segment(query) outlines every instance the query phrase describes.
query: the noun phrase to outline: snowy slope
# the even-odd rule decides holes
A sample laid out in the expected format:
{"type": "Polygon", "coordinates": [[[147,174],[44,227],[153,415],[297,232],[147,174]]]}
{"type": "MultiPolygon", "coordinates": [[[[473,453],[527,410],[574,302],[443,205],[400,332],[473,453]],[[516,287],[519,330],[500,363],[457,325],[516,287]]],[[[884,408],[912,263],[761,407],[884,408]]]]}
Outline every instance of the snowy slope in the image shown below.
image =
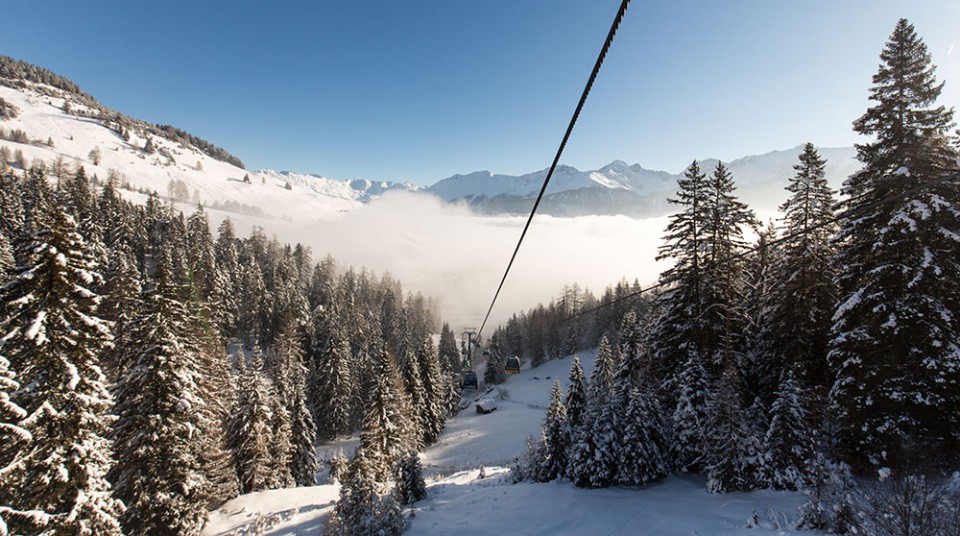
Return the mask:
{"type": "MultiPolygon", "coordinates": [[[[407,509],[409,535],[488,535],[492,534],[529,535],[728,535],[799,534],[793,528],[803,496],[797,493],[768,491],[748,493],[707,494],[704,479],[694,476],[672,476],[662,482],[642,489],[618,488],[592,490],[580,489],[565,481],[543,484],[527,483],[511,484],[507,467],[524,449],[528,435],[538,436],[553,380],[559,378],[565,387],[572,356],[512,376],[486,396],[495,397],[500,388],[510,393],[507,400],[498,401],[498,410],[483,416],[469,408],[450,420],[440,441],[421,454],[428,486],[428,498],[407,509]],[[481,466],[486,476],[479,479],[481,466]]],[[[324,518],[332,508],[339,489],[334,484],[309,488],[252,493],[229,502],[214,512],[203,535],[216,536],[258,534],[257,527],[266,535],[320,535],[324,518]]],[[[586,374],[593,370],[594,351],[580,355],[586,374]]],[[[324,458],[332,447],[322,446],[318,449],[324,458]]],[[[355,439],[341,444],[354,445],[355,439]]]]}
{"type": "Polygon", "coordinates": [[[105,180],[112,170],[121,175],[120,186],[127,185],[127,190],[157,191],[161,196],[169,195],[171,181],[183,181],[189,194],[188,203],[198,200],[208,206],[225,206],[228,211],[257,214],[263,219],[280,219],[290,221],[306,221],[335,218],[340,213],[354,209],[389,190],[414,190],[413,185],[365,181],[335,180],[316,176],[266,170],[251,172],[211,157],[197,149],[156,136],[150,136],[158,151],[150,155],[142,151],[146,137],[132,130],[129,142],[95,119],[74,114],[82,108],[69,93],[47,86],[28,84],[27,88],[19,89],[0,84],[0,98],[19,108],[17,118],[0,121],[0,126],[8,132],[15,129],[24,131],[33,143],[23,144],[0,139],[0,146],[8,146],[12,152],[21,149],[28,163],[38,159],[50,163],[61,157],[72,168],[82,164],[87,174],[105,180]],[[100,149],[101,162],[95,165],[89,155],[94,148],[100,149]],[[73,113],[65,113],[62,108],[65,100],[70,100],[73,113]],[[250,183],[242,181],[249,174],[250,183]],[[49,140],[53,142],[52,148],[45,143],[49,140]]]}

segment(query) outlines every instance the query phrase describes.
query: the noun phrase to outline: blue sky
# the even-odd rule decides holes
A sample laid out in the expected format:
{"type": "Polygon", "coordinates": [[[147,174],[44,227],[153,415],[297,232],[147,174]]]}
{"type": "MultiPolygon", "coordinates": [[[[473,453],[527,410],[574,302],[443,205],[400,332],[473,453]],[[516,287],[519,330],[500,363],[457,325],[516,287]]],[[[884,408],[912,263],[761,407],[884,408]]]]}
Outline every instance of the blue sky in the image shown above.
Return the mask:
{"type": "MultiPolygon", "coordinates": [[[[620,0],[459,0],[266,2],[224,1],[4,2],[0,52],[47,68],[68,77],[109,107],[148,121],[175,125],[232,151],[251,169],[268,168],[321,174],[333,178],[365,178],[429,184],[450,175],[483,169],[519,175],[549,165],[620,0]]],[[[880,52],[899,17],[908,17],[928,46],[946,86],[941,104],[960,105],[960,1],[810,0],[791,2],[775,0],[636,0],[631,7],[562,161],[581,169],[595,169],[616,159],[676,173],[694,158],[732,158],[792,147],[809,140],[823,147],[857,143],[849,124],[866,109],[870,77],[876,72],[880,52]]]]}

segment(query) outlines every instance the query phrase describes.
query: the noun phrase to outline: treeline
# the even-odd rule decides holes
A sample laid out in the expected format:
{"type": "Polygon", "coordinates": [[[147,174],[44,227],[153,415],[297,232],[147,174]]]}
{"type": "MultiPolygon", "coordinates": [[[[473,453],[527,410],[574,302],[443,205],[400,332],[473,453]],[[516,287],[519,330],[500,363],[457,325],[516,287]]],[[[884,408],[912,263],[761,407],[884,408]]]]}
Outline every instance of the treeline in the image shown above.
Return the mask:
{"type": "Polygon", "coordinates": [[[404,294],[401,284],[388,275],[338,268],[330,257],[314,264],[308,247],[284,245],[255,229],[248,238],[237,238],[230,220],[224,220],[214,237],[202,206],[186,217],[152,194],[142,207],[123,200],[109,180],[98,192],[81,168],[64,172],[53,189],[43,167],[35,166],[22,175],[0,173],[0,466],[0,533],[198,534],[210,509],[240,493],[281,487],[315,485],[318,468],[314,443],[361,430],[361,457],[370,479],[385,480],[398,461],[438,438],[458,397],[451,369],[440,361],[430,335],[440,328],[434,302],[418,294],[404,294]]]}
{"type": "MultiPolygon", "coordinates": [[[[825,162],[810,143],[804,146],[778,223],[761,228],[750,208],[738,200],[732,176],[721,162],[708,175],[693,161],[681,179],[658,257],[674,263],[661,277],[661,290],[623,315],[614,338],[602,337],[590,381],[576,361],[565,393],[556,384],[541,436],[518,466],[516,476],[544,481],[566,476],[577,486],[644,485],[678,471],[704,474],[710,491],[725,492],[765,488],[810,490],[800,525],[840,533],[890,534],[897,523],[925,534],[955,533],[960,492],[947,476],[960,467],[960,141],[952,132],[952,111],[935,104],[943,85],[936,82],[926,48],[906,19],[899,22],[881,56],[882,64],[870,93],[874,104],[854,125],[854,130],[875,140],[856,147],[863,168],[846,181],[839,204],[824,177],[825,162]],[[873,491],[858,495],[852,475],[879,476],[883,481],[873,491]],[[749,245],[742,234],[756,228],[759,241],[749,245]]],[[[530,313],[511,336],[509,322],[503,333],[520,350],[537,325],[530,313]]],[[[575,324],[566,322],[567,337],[577,341],[575,324]]],[[[612,323],[593,328],[593,333],[612,333],[612,323]]]]}

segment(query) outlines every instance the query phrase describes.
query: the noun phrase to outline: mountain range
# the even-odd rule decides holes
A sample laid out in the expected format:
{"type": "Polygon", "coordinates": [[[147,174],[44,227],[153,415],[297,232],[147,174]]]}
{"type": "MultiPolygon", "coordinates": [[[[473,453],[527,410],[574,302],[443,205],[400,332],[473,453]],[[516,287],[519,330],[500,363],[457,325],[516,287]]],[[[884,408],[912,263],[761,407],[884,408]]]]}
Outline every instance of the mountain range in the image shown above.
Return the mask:
{"type": "MultiPolygon", "coordinates": [[[[87,174],[114,180],[133,197],[152,191],[181,202],[202,203],[217,210],[292,221],[334,218],[336,214],[351,211],[392,191],[435,196],[448,203],[469,205],[476,213],[488,215],[519,215],[529,213],[548,169],[517,176],[481,171],[449,177],[425,187],[403,182],[331,179],[318,175],[284,171],[263,170],[248,172],[240,160],[219,147],[170,126],[150,124],[108,109],[67,79],[41,68],[0,56],[0,147],[7,147],[12,157],[23,154],[21,166],[37,160],[49,163],[59,160],[85,167],[87,174]]],[[[555,216],[624,215],[639,218],[657,216],[670,212],[668,198],[673,194],[682,171],[673,173],[649,169],[617,160],[599,169],[583,171],[563,164],[557,168],[538,212],[555,216]]],[[[726,163],[738,185],[738,197],[756,208],[773,209],[787,197],[783,190],[800,153],[800,146],[737,159],[726,163]]],[[[819,149],[827,164],[827,178],[835,188],[858,167],[853,147],[819,149]]],[[[699,164],[706,173],[716,166],[718,160],[707,158],[699,164]]]]}

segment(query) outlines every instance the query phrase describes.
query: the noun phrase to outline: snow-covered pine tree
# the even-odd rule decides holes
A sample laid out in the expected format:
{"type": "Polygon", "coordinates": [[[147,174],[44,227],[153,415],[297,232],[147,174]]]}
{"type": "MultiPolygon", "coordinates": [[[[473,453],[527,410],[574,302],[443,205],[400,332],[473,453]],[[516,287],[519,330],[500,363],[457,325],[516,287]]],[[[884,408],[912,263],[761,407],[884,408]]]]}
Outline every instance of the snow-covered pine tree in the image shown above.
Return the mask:
{"type": "Polygon", "coordinates": [[[705,467],[707,450],[706,436],[711,404],[710,389],[704,364],[696,351],[690,351],[683,365],[678,371],[678,376],[675,382],[678,392],[672,419],[673,432],[670,447],[670,456],[677,471],[695,473],[699,472],[705,467]]]}
{"type": "Polygon", "coordinates": [[[444,429],[446,419],[449,413],[447,405],[448,389],[447,382],[442,374],[437,349],[429,337],[423,337],[419,345],[419,354],[420,372],[426,397],[424,407],[417,408],[421,414],[421,421],[424,427],[421,433],[424,444],[429,445],[438,441],[444,429]]]}
{"type": "Polygon", "coordinates": [[[215,286],[214,291],[220,293],[213,296],[213,300],[219,304],[218,311],[220,315],[218,319],[220,328],[224,335],[229,336],[234,334],[239,320],[239,303],[237,299],[238,294],[240,271],[237,238],[230,218],[225,218],[218,228],[218,237],[214,247],[217,266],[222,278],[222,288],[215,286]]]}
{"type": "Polygon", "coordinates": [[[13,251],[11,243],[7,236],[0,229],[0,286],[6,281],[8,274],[14,267],[15,263],[13,255],[13,251]]]}
{"type": "Polygon", "coordinates": [[[380,481],[388,478],[395,462],[404,454],[416,448],[417,432],[412,425],[412,409],[392,356],[384,348],[378,361],[374,385],[366,405],[366,413],[360,438],[360,447],[371,468],[373,478],[380,481]]]}
{"type": "Polygon", "coordinates": [[[542,429],[542,437],[541,442],[543,446],[540,452],[543,458],[539,460],[536,472],[538,481],[552,481],[566,474],[567,468],[567,453],[569,449],[569,437],[567,433],[567,414],[562,399],[563,393],[559,379],[556,379],[551,389],[550,402],[542,429]]]}
{"type": "Polygon", "coordinates": [[[709,492],[720,493],[736,491],[749,491],[756,486],[755,472],[756,464],[755,457],[759,455],[759,446],[747,420],[741,400],[742,396],[742,382],[738,370],[732,362],[728,362],[720,379],[710,405],[706,430],[706,457],[707,488],[709,492]]]}
{"type": "MultiPolygon", "coordinates": [[[[574,431],[581,426],[586,405],[587,398],[584,372],[580,363],[579,357],[575,357],[569,375],[569,381],[564,401],[564,405],[567,412],[567,436],[572,438],[574,431]]],[[[607,344],[607,351],[609,351],[609,345],[604,337],[600,344],[607,344]]]]}
{"type": "Polygon", "coordinates": [[[854,131],[876,140],[857,146],[858,158],[865,166],[845,182],[843,208],[867,207],[844,220],[836,240],[841,248],[835,262],[839,270],[840,303],[833,318],[828,359],[836,378],[829,399],[837,420],[841,454],[858,472],[882,465],[929,463],[954,467],[960,447],[960,245],[960,214],[956,151],[950,144],[953,111],[935,105],[944,84],[938,84],[927,48],[907,19],[900,19],[880,56],[882,61],[869,93],[874,104],[854,124],[854,131]]]}
{"type": "Polygon", "coordinates": [[[421,372],[420,356],[408,328],[399,328],[407,332],[401,339],[402,343],[398,349],[400,353],[401,375],[405,389],[410,401],[412,412],[410,416],[413,421],[412,426],[417,438],[416,448],[422,448],[425,444],[424,435],[428,427],[429,411],[429,403],[422,379],[421,372]]]}
{"type": "Polygon", "coordinates": [[[348,472],[349,462],[343,453],[342,449],[338,449],[331,457],[328,462],[329,468],[329,479],[328,483],[339,483],[343,482],[348,472]]]}
{"type": "MultiPolygon", "coordinates": [[[[133,319],[136,314],[142,290],[140,276],[133,253],[126,244],[120,243],[116,247],[108,251],[108,262],[105,273],[105,283],[103,289],[103,295],[98,311],[105,320],[112,322],[117,328],[121,328],[133,319]]],[[[115,381],[120,377],[129,364],[123,362],[123,357],[117,351],[108,351],[102,360],[102,365],[107,375],[115,381]]]]}
{"type": "Polygon", "coordinates": [[[744,297],[745,269],[743,258],[736,258],[748,246],[743,237],[743,228],[755,225],[755,219],[752,211],[736,198],[733,177],[721,161],[707,181],[707,218],[703,229],[705,236],[705,263],[700,290],[703,299],[703,316],[698,330],[702,343],[703,355],[708,358],[707,366],[718,372],[722,371],[730,359],[742,364],[745,344],[745,329],[748,324],[744,297]]]}
{"type": "Polygon", "coordinates": [[[605,487],[611,485],[615,479],[619,444],[616,402],[618,398],[612,395],[614,372],[617,365],[614,355],[604,336],[599,347],[594,369],[591,375],[587,395],[587,402],[580,428],[574,432],[568,463],[569,467],[568,475],[577,487],[605,487]]]}
{"type": "Polygon", "coordinates": [[[422,475],[422,468],[418,453],[415,450],[398,460],[394,468],[393,475],[393,479],[395,483],[394,491],[394,495],[397,501],[401,505],[408,505],[426,498],[427,494],[426,485],[422,475]]]}
{"type": "Polygon", "coordinates": [[[118,359],[126,364],[117,384],[114,431],[116,465],[110,477],[116,487],[116,494],[127,507],[122,519],[124,531],[129,534],[161,535],[166,534],[198,534],[207,519],[208,482],[203,461],[198,455],[202,450],[200,443],[204,417],[200,410],[204,403],[200,381],[199,349],[189,326],[190,318],[170,269],[170,257],[166,254],[159,263],[139,314],[126,320],[121,326],[117,349],[118,359]]]}
{"type": "MultiPolygon", "coordinates": [[[[11,395],[21,387],[16,380],[16,373],[9,368],[10,363],[4,356],[0,354],[0,490],[13,490],[12,483],[6,481],[5,476],[14,470],[11,463],[20,451],[27,446],[32,438],[31,434],[19,425],[23,418],[27,415],[25,410],[11,400],[11,395]]],[[[0,510],[0,536],[5,536],[9,533],[5,518],[17,517],[19,513],[5,505],[10,502],[6,492],[0,491],[0,510]]]]}
{"type": "Polygon", "coordinates": [[[328,440],[351,431],[350,420],[352,394],[356,387],[353,373],[356,369],[351,367],[351,356],[349,343],[342,328],[340,316],[336,310],[319,308],[314,311],[312,332],[309,349],[308,359],[311,369],[308,389],[310,406],[316,425],[318,439],[328,440]]]}
{"type": "Polygon", "coordinates": [[[622,388],[628,391],[632,388],[638,387],[643,383],[656,381],[651,375],[650,364],[639,319],[635,311],[629,311],[624,316],[621,322],[619,333],[619,348],[621,358],[615,374],[615,383],[618,389],[622,388]]]}
{"type": "Polygon", "coordinates": [[[621,395],[621,438],[616,479],[620,485],[640,486],[661,480],[669,474],[671,465],[669,459],[669,447],[665,433],[665,426],[661,410],[652,390],[648,388],[641,390],[635,387],[626,387],[626,393],[621,395]]]}
{"type": "Polygon", "coordinates": [[[6,236],[10,243],[12,259],[12,247],[19,234],[25,230],[25,219],[21,179],[12,171],[0,171],[0,215],[4,216],[0,220],[0,233],[6,236]]]}
{"type": "Polygon", "coordinates": [[[312,486],[316,484],[316,474],[318,467],[315,446],[317,430],[307,403],[306,387],[307,369],[304,363],[304,353],[300,328],[295,321],[289,321],[287,325],[281,332],[272,352],[275,369],[280,369],[283,380],[273,379],[278,389],[279,399],[285,402],[291,421],[291,448],[290,470],[296,486],[312,486]]]}
{"type": "Polygon", "coordinates": [[[270,445],[270,452],[271,456],[269,474],[266,485],[267,489],[282,489],[296,486],[291,472],[294,447],[292,443],[292,426],[290,414],[280,398],[275,392],[270,401],[272,418],[271,423],[272,439],[270,445]]]}
{"type": "Polygon", "coordinates": [[[503,353],[503,348],[501,343],[503,335],[502,329],[498,328],[490,338],[489,350],[489,356],[484,371],[484,383],[491,386],[503,383],[506,379],[505,365],[506,361],[506,357],[503,353]]]}
{"type": "Polygon", "coordinates": [[[462,371],[461,355],[457,346],[455,336],[447,322],[443,322],[439,342],[439,347],[438,351],[442,370],[445,374],[459,376],[462,371]]]}
{"type": "MultiPolygon", "coordinates": [[[[112,340],[109,326],[96,315],[98,296],[89,289],[102,283],[88,246],[78,232],[73,218],[40,199],[33,208],[36,227],[17,247],[18,265],[10,281],[0,290],[0,352],[7,355],[23,386],[31,387],[17,391],[12,399],[29,414],[19,425],[33,436],[32,448],[18,452],[11,471],[5,475],[4,503],[20,511],[37,510],[52,515],[45,529],[54,534],[73,533],[120,534],[119,518],[124,507],[115,497],[106,476],[112,465],[111,445],[107,437],[111,420],[109,414],[113,402],[98,360],[112,340]]],[[[14,533],[22,529],[16,525],[10,525],[14,533]]]]}
{"type": "MultiPolygon", "coordinates": [[[[674,261],[673,266],[660,275],[661,283],[669,283],[667,289],[656,297],[656,308],[661,312],[653,325],[650,350],[663,377],[669,378],[678,376],[675,368],[688,361],[690,353],[703,352],[705,342],[701,325],[707,303],[703,280],[708,249],[706,229],[709,212],[708,186],[706,176],[701,170],[697,161],[693,161],[678,182],[679,189],[676,197],[668,200],[672,205],[677,205],[678,211],[672,215],[656,260],[670,259],[674,261]]],[[[682,463],[685,458],[676,458],[682,463]]]]}
{"type": "Polygon", "coordinates": [[[776,489],[796,490],[805,487],[808,482],[806,472],[815,458],[816,445],[814,436],[809,423],[807,396],[804,388],[795,376],[793,369],[786,369],[771,410],[770,427],[766,434],[764,450],[767,479],[770,486],[776,489]]]}
{"type": "Polygon", "coordinates": [[[760,337],[764,342],[765,355],[762,362],[768,398],[777,389],[776,383],[783,370],[799,366],[797,381],[822,397],[830,386],[831,374],[826,362],[826,350],[831,318],[836,305],[837,293],[835,281],[834,246],[830,241],[836,226],[828,223],[834,216],[835,197],[825,178],[825,162],[811,143],[807,143],[794,168],[796,172],[786,189],[792,195],[780,208],[782,213],[781,234],[795,238],[780,245],[778,254],[773,257],[770,276],[769,297],[766,301],[765,320],[761,326],[760,337]]]}
{"type": "MultiPolygon", "coordinates": [[[[246,493],[267,489],[271,468],[272,414],[271,399],[273,395],[271,387],[264,376],[262,355],[258,345],[254,345],[252,361],[244,367],[242,376],[238,379],[239,389],[237,405],[231,425],[229,444],[233,450],[237,465],[237,472],[242,493],[246,493]]],[[[237,355],[238,363],[245,359],[241,353],[237,355]]]]}
{"type": "Polygon", "coordinates": [[[341,487],[339,500],[324,529],[324,536],[400,536],[405,525],[400,506],[391,494],[381,494],[377,482],[378,464],[367,458],[362,447],[357,450],[351,463],[348,477],[341,487]]]}

